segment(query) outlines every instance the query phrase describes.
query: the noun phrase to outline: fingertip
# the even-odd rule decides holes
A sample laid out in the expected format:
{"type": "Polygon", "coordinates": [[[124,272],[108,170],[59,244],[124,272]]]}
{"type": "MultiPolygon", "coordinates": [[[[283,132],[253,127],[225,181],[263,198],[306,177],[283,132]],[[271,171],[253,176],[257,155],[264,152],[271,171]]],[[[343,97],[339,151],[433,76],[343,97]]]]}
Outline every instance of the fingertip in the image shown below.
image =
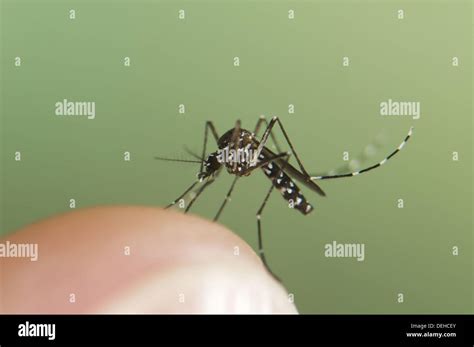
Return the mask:
{"type": "Polygon", "coordinates": [[[117,311],[130,312],[149,312],[150,307],[156,312],[193,312],[197,313],[224,312],[226,308],[233,312],[274,312],[274,307],[283,307],[284,312],[293,312],[284,304],[287,296],[282,286],[271,278],[250,246],[234,233],[223,226],[198,217],[160,208],[129,206],[88,208],[56,216],[30,225],[7,237],[12,242],[20,243],[25,242],[38,244],[39,256],[36,262],[18,258],[9,258],[3,261],[5,312],[18,313],[83,313],[117,311]],[[187,293],[190,306],[174,301],[184,289],[187,293]],[[262,294],[260,309],[252,303],[262,294]],[[277,306],[264,304],[265,300],[275,301],[277,306]],[[240,304],[232,306],[232,297],[240,304]],[[69,301],[72,293],[76,301],[69,301]]]}

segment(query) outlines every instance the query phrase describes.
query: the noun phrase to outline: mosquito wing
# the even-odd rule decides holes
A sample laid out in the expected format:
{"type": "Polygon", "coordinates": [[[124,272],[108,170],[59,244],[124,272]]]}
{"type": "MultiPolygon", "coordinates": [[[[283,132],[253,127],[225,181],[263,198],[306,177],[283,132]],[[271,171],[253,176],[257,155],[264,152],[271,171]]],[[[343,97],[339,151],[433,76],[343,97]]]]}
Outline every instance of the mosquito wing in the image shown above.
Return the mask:
{"type": "MultiPolygon", "coordinates": [[[[289,175],[310,189],[322,196],[326,196],[325,192],[313,181],[292,165],[289,163],[287,163],[285,159],[277,159],[276,161],[279,166],[284,168],[283,170],[289,175]]],[[[263,147],[262,153],[267,157],[272,157],[276,155],[275,153],[268,149],[269,148],[263,147]]]]}

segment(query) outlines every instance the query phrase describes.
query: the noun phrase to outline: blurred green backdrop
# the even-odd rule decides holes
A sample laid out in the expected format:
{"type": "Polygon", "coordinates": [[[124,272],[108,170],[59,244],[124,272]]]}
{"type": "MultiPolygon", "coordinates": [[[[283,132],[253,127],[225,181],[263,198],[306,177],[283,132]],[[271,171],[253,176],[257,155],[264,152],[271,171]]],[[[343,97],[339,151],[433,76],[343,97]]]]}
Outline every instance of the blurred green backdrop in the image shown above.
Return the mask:
{"type": "MultiPolygon", "coordinates": [[[[193,181],[199,165],[153,161],[153,155],[181,157],[184,143],[197,152],[201,149],[205,120],[214,120],[220,134],[229,129],[239,117],[246,128],[253,128],[260,114],[280,116],[307,169],[322,173],[345,164],[342,153],[347,150],[353,158],[380,134],[385,134],[382,148],[364,164],[376,163],[400,143],[411,125],[415,126],[413,138],[399,155],[379,170],[353,178],[321,182],[329,197],[321,198],[303,188],[316,210],[307,217],[289,209],[277,192],[273,194],[262,218],[267,259],[276,273],[280,275],[302,313],[472,313],[472,1],[464,1],[144,1],[39,1],[1,0],[1,146],[1,232],[5,235],[33,221],[69,210],[69,199],[76,199],[78,208],[102,204],[134,204],[162,206],[175,198],[193,181]],[[365,261],[359,262],[352,258],[325,258],[324,245],[333,241],[365,243],[365,261]],[[380,116],[379,104],[389,99],[421,102],[421,117],[417,121],[407,116],[380,116]],[[55,116],[55,103],[64,99],[75,101],[96,101],[96,118],[55,116]],[[131,162],[123,161],[123,152],[131,152],[131,162]],[[404,303],[397,303],[397,293],[404,293],[404,303]],[[178,104],[185,104],[185,114],[178,113],[178,104]],[[185,10],[185,20],[178,19],[180,8],[185,10]],[[17,150],[21,152],[22,161],[14,161],[17,150]],[[294,115],[288,112],[289,103],[295,105],[294,115]],[[404,209],[397,207],[398,199],[404,199],[404,209]],[[459,256],[452,255],[453,246],[459,247],[459,256]],[[343,66],[343,57],[349,57],[350,66],[343,66]],[[124,57],[130,57],[130,67],[124,66],[124,57]],[[71,8],[76,11],[76,19],[69,18],[71,8]],[[15,57],[21,57],[21,66],[15,66],[15,57]],[[234,66],[234,57],[240,57],[240,66],[234,66]],[[453,161],[453,152],[459,152],[459,161],[453,161]],[[459,65],[453,67],[453,57],[458,57],[459,65]],[[404,11],[404,19],[398,19],[400,9],[404,11]],[[287,18],[294,9],[294,19],[287,18]]],[[[251,244],[256,246],[256,214],[270,183],[260,172],[239,181],[232,199],[220,220],[251,244]]],[[[212,219],[232,179],[225,172],[195,205],[193,212],[212,219]]]]}

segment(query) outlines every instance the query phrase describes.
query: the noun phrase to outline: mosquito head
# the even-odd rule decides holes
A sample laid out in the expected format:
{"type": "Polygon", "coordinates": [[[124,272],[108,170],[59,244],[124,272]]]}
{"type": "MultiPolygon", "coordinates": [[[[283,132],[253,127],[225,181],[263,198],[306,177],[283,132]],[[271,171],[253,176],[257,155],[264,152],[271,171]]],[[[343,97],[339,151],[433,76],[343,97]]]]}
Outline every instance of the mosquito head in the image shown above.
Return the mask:
{"type": "Polygon", "coordinates": [[[209,155],[204,162],[204,171],[198,174],[198,177],[201,181],[208,177],[212,176],[213,175],[221,168],[221,164],[218,159],[217,153],[216,152],[209,154],[209,155]]]}

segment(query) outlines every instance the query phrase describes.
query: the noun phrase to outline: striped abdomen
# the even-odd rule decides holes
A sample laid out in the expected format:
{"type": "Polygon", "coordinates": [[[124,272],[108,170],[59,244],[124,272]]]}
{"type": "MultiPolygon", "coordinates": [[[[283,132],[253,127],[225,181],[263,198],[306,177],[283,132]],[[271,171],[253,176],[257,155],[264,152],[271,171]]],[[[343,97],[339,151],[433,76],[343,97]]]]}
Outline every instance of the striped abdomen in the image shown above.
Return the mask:
{"type": "Polygon", "coordinates": [[[275,188],[279,190],[285,200],[289,202],[289,205],[298,210],[305,215],[311,212],[313,209],[312,205],[308,203],[305,197],[301,193],[298,187],[286,173],[282,171],[278,165],[274,162],[271,162],[261,167],[263,171],[269,179],[270,178],[275,188]]]}

